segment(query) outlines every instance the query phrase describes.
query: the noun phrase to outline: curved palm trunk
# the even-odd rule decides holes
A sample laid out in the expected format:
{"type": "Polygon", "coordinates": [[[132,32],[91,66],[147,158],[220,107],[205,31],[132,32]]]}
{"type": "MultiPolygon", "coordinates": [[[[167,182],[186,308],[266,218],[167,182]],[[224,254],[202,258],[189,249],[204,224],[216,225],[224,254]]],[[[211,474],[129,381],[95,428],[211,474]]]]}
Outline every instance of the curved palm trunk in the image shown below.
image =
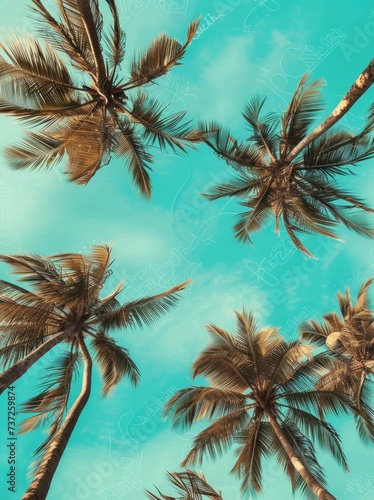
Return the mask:
{"type": "Polygon", "coordinates": [[[360,377],[360,381],[358,387],[357,386],[356,399],[356,403],[358,408],[361,408],[361,399],[363,388],[364,383],[366,379],[366,374],[364,370],[363,370],[360,377]]]}
{"type": "Polygon", "coordinates": [[[89,398],[91,390],[92,360],[84,341],[80,335],[78,340],[84,361],[84,369],[82,387],[80,394],[69,411],[62,426],[55,436],[48,448],[34,478],[22,500],[44,500],[47,495],[55,472],[77,422],[89,398]]]}
{"type": "Polygon", "coordinates": [[[326,119],[311,133],[300,142],[288,155],[285,161],[290,162],[309,144],[315,140],[324,133],[343,117],[349,110],[374,82],[374,58],[361,74],[327,119],[326,119]]]}
{"type": "Polygon", "coordinates": [[[92,12],[90,2],[90,0],[76,0],[77,5],[81,13],[83,22],[86,29],[86,31],[92,51],[94,55],[96,65],[98,82],[97,82],[101,90],[102,90],[108,80],[106,68],[102,53],[101,47],[92,12]]]}
{"type": "Polygon", "coordinates": [[[65,331],[56,335],[41,345],[35,350],[8,369],[0,374],[0,395],[12,384],[27,372],[28,369],[40,359],[57,344],[61,342],[69,335],[70,331],[65,331]]]}
{"type": "Polygon", "coordinates": [[[336,500],[336,498],[329,493],[315,478],[311,473],[305,466],[300,459],[296,454],[280,426],[274,416],[269,413],[265,413],[274,431],[295,468],[299,473],[316,496],[319,500],[336,500]]]}

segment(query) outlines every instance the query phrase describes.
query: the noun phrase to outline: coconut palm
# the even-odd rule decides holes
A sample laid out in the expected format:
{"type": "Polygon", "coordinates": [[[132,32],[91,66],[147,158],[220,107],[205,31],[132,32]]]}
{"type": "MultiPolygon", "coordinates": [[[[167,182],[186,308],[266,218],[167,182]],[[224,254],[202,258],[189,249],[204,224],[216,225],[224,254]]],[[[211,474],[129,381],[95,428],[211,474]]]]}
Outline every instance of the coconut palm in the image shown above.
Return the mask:
{"type": "Polygon", "coordinates": [[[347,288],[345,296],[339,293],[337,294],[340,311],[340,316],[334,312],[323,316],[323,322],[311,320],[300,325],[300,333],[303,339],[324,347],[331,351],[336,357],[335,367],[319,381],[319,386],[328,387],[347,392],[353,397],[357,405],[361,406],[364,402],[372,405],[371,387],[373,383],[374,365],[374,320],[373,313],[370,309],[370,302],[368,294],[369,288],[374,279],[369,279],[360,287],[355,304],[351,298],[350,292],[347,288]]]}
{"type": "Polygon", "coordinates": [[[182,472],[168,472],[167,477],[169,481],[174,487],[177,493],[177,497],[162,494],[157,488],[160,497],[146,490],[147,497],[151,500],[202,500],[205,498],[222,500],[222,496],[213,489],[206,481],[204,474],[201,471],[199,474],[191,470],[187,470],[182,472]]]}
{"type": "MultiPolygon", "coordinates": [[[[275,457],[290,478],[293,490],[301,489],[303,493],[325,499],[335,498],[326,490],[323,470],[317,460],[315,443],[331,455],[347,470],[348,466],[336,430],[323,418],[330,413],[337,415],[357,411],[347,395],[335,390],[318,390],[313,387],[321,375],[332,366],[331,358],[326,352],[312,356],[312,346],[303,344],[299,339],[288,343],[279,334],[276,328],[257,329],[253,316],[244,311],[237,314],[237,333],[233,335],[215,325],[208,325],[208,331],[213,335],[213,341],[198,357],[193,366],[193,376],[206,376],[210,386],[194,386],[180,390],[169,400],[165,408],[165,414],[173,413],[173,426],[190,427],[193,423],[205,419],[214,419],[213,423],[197,435],[191,449],[181,466],[200,463],[205,453],[214,458],[234,444],[238,445],[236,452],[237,460],[231,471],[242,479],[242,491],[253,490],[259,493],[262,489],[262,458],[275,457]]],[[[373,430],[373,419],[369,410],[363,405],[363,416],[369,428],[373,430]]]]}
{"type": "Polygon", "coordinates": [[[200,125],[207,144],[231,166],[239,172],[233,178],[212,188],[205,196],[211,200],[226,197],[240,197],[246,211],[239,215],[234,227],[235,235],[240,241],[250,241],[251,233],[261,229],[274,215],[275,219],[275,229],[279,234],[281,218],[288,234],[298,249],[311,256],[296,233],[317,233],[333,238],[337,238],[333,229],[340,223],[359,234],[373,238],[374,230],[366,216],[374,212],[360,199],[338,185],[337,177],[351,173],[356,164],[374,156],[374,143],[371,133],[373,129],[373,108],[362,130],[356,134],[337,128],[326,131],[307,144],[294,156],[290,156],[293,151],[307,136],[311,124],[323,108],[320,97],[321,80],[310,82],[305,75],[299,83],[287,109],[282,116],[274,112],[261,116],[266,99],[254,97],[246,104],[243,115],[251,134],[245,141],[236,141],[228,131],[215,122],[200,125]]]}
{"type": "Polygon", "coordinates": [[[77,184],[86,184],[100,167],[108,163],[113,152],[122,158],[141,192],[149,197],[151,193],[150,173],[152,160],[148,147],[157,142],[162,151],[168,146],[174,149],[185,151],[185,147],[199,140],[199,135],[189,123],[183,123],[185,112],[167,115],[167,109],[158,100],[149,97],[140,88],[152,83],[179,63],[198,28],[198,22],[192,22],[188,29],[186,42],[182,44],[164,34],[159,35],[145,52],[137,55],[130,63],[127,72],[120,72],[125,53],[125,35],[121,28],[115,0],[106,0],[112,19],[111,26],[105,29],[98,0],[56,0],[56,14],[50,12],[40,0],[32,0],[32,9],[39,26],[39,40],[28,36],[21,37],[14,35],[2,38],[0,64],[0,113],[6,113],[31,124],[32,128],[18,145],[7,148],[5,156],[10,166],[15,169],[53,167],[65,158],[68,178],[77,184]],[[41,130],[34,130],[36,124],[41,130]]]}
{"type": "Polygon", "coordinates": [[[108,395],[125,376],[136,386],[140,374],[127,349],[119,345],[110,334],[112,330],[151,324],[175,305],[187,282],[178,285],[160,294],[122,303],[119,296],[123,287],[121,282],[108,296],[100,297],[102,288],[111,274],[111,253],[109,247],[96,245],[88,255],[70,253],[43,257],[36,255],[0,256],[0,260],[9,264],[20,277],[20,281],[29,283],[29,289],[1,280],[0,285],[0,360],[3,366],[10,367],[0,374],[0,387],[2,391],[20,377],[49,351],[52,356],[49,366],[45,369],[40,391],[23,405],[23,411],[34,414],[22,423],[21,432],[28,432],[48,423],[48,437],[36,451],[36,474],[24,499],[38,499],[46,497],[54,473],[76,423],[88,399],[91,388],[92,354],[102,374],[104,395],[108,395]],[[84,366],[81,393],[68,410],[71,385],[82,361],[84,366]],[[58,345],[60,350],[56,353],[50,349],[58,345]]]}

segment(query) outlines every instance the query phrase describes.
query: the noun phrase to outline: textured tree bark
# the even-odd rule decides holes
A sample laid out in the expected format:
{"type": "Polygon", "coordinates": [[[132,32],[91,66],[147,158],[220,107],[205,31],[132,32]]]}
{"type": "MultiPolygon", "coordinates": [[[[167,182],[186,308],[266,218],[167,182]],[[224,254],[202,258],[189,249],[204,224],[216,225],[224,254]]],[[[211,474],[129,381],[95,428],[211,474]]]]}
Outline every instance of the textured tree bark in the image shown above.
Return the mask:
{"type": "Polygon", "coordinates": [[[84,370],[82,384],[82,388],[80,394],[67,414],[63,424],[48,447],[34,478],[22,500],[44,500],[47,496],[53,477],[73,431],[78,420],[89,398],[91,390],[92,364],[92,360],[87,348],[82,337],[79,335],[78,340],[84,361],[84,370]]]}
{"type": "Polygon", "coordinates": [[[361,406],[361,399],[363,387],[364,383],[366,379],[366,374],[364,370],[363,370],[360,377],[360,381],[358,387],[357,386],[356,399],[355,397],[357,406],[359,409],[361,406]]]}
{"type": "Polygon", "coordinates": [[[273,415],[267,412],[266,415],[272,427],[293,465],[319,500],[336,500],[336,498],[329,493],[315,478],[305,466],[300,459],[296,454],[284,433],[282,429],[273,415]]]}
{"type": "Polygon", "coordinates": [[[343,98],[332,112],[329,117],[322,122],[319,126],[299,143],[287,156],[285,162],[288,163],[292,161],[306,146],[315,140],[324,133],[342,118],[349,110],[368,89],[374,83],[374,58],[360,75],[343,98]]]}
{"type": "Polygon", "coordinates": [[[104,90],[105,85],[108,81],[106,68],[98,35],[96,29],[92,12],[90,2],[89,0],[76,0],[77,5],[80,11],[82,16],[82,20],[85,26],[87,35],[92,51],[94,55],[97,72],[99,90],[104,90]]]}
{"type": "Polygon", "coordinates": [[[52,338],[45,342],[31,353],[8,369],[0,374],[0,395],[11,385],[22,376],[24,375],[29,368],[46,354],[50,350],[57,344],[63,341],[65,337],[67,337],[69,333],[68,331],[64,331],[52,337],[52,338]]]}

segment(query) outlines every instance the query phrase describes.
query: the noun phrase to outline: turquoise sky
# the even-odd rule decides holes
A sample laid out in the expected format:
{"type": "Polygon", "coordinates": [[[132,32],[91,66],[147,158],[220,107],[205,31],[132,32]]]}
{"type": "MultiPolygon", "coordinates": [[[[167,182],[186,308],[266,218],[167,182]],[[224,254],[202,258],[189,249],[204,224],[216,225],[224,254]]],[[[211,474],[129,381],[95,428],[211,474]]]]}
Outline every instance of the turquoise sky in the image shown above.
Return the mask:
{"type": "MultiPolygon", "coordinates": [[[[283,232],[278,238],[271,225],[254,236],[254,246],[242,245],[235,241],[231,230],[235,214],[241,210],[236,201],[206,202],[199,194],[227,176],[230,169],[203,146],[183,157],[156,153],[153,177],[154,194],[151,202],[141,198],[131,184],[124,165],[115,159],[98,173],[86,188],[67,183],[62,171],[23,173],[10,171],[0,159],[0,253],[32,253],[85,252],[95,243],[113,244],[114,265],[111,286],[125,278],[128,285],[124,294],[128,299],[159,292],[190,277],[194,280],[176,309],[149,329],[119,332],[116,339],[126,346],[142,372],[142,381],[137,391],[124,381],[109,398],[101,398],[99,375],[96,371],[92,395],[59,466],[48,497],[53,500],[113,499],[138,500],[145,498],[141,490],[155,484],[165,489],[164,472],[177,470],[199,428],[187,433],[170,431],[170,423],[161,418],[159,409],[175,390],[191,384],[190,364],[209,338],[203,326],[209,322],[234,330],[234,309],[248,308],[253,311],[261,325],[278,325],[289,340],[297,335],[295,327],[300,320],[315,318],[337,308],[336,293],[349,286],[355,294],[363,281],[373,275],[374,243],[341,229],[343,243],[320,237],[306,237],[305,243],[319,259],[313,261],[294,251],[283,232]],[[288,250],[287,258],[280,258],[279,248],[283,243],[288,250]],[[261,265],[270,271],[259,278],[257,272],[261,265]]],[[[217,119],[245,138],[244,123],[240,113],[247,98],[255,92],[268,96],[268,109],[283,111],[300,77],[308,70],[314,78],[325,77],[327,84],[323,90],[328,114],[374,55],[374,16],[369,1],[337,0],[308,2],[260,0],[117,0],[127,37],[129,58],[163,30],[183,41],[189,21],[203,14],[202,29],[180,65],[149,91],[170,103],[170,112],[186,109],[190,118],[217,119]]],[[[374,499],[373,451],[360,444],[352,422],[342,419],[334,422],[340,432],[351,469],[349,477],[320,453],[320,460],[326,470],[331,492],[340,500],[374,499]]],[[[39,433],[18,437],[17,494],[7,494],[5,484],[6,463],[0,459],[1,499],[20,499],[27,486],[26,475],[33,451],[44,437],[39,433]]],[[[212,464],[207,460],[202,467],[210,483],[221,491],[225,500],[240,500],[238,481],[227,473],[235,461],[232,453],[212,464]]],[[[0,0],[2,26],[17,31],[33,31],[25,1],[0,0]]],[[[275,463],[264,464],[264,500],[292,498],[289,483],[275,463]]],[[[344,185],[370,202],[374,186],[371,161],[356,168],[357,176],[344,178],[344,185]]],[[[50,355],[15,385],[19,404],[34,393],[50,355]]],[[[343,120],[345,126],[357,131],[374,96],[372,88],[343,120]]],[[[9,117],[0,117],[0,148],[19,137],[23,126],[9,117]]],[[[5,424],[0,430],[1,457],[5,456],[5,424]]],[[[6,423],[5,397],[0,400],[0,421],[6,423]]],[[[5,266],[0,266],[1,279],[11,279],[5,266]]]]}

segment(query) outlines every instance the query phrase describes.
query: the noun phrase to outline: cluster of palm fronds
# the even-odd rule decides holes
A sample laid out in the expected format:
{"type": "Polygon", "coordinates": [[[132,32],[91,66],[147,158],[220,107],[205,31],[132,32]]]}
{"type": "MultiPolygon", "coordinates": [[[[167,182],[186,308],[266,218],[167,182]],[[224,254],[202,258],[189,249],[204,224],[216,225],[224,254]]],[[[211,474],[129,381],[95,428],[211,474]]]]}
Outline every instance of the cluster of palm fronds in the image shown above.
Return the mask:
{"type": "Polygon", "coordinates": [[[275,229],[279,234],[281,218],[288,234],[297,248],[312,256],[295,233],[316,233],[337,239],[334,228],[340,223],[359,234],[373,238],[374,228],[367,216],[374,213],[364,202],[341,187],[337,181],[338,176],[353,174],[352,167],[374,156],[374,141],[372,135],[374,128],[373,107],[369,113],[367,122],[359,133],[355,134],[336,128],[327,130],[293,157],[294,148],[305,139],[315,118],[323,108],[319,92],[322,81],[309,82],[304,76],[300,81],[285,113],[281,116],[277,113],[262,114],[266,99],[253,98],[246,104],[243,115],[249,129],[249,137],[244,141],[235,140],[228,130],[213,122],[202,127],[205,142],[236,171],[236,175],[225,183],[215,186],[205,196],[211,200],[227,197],[239,197],[246,211],[240,215],[234,227],[235,235],[241,241],[250,240],[251,233],[262,228],[270,218],[275,217],[275,229]]]}
{"type": "Polygon", "coordinates": [[[6,152],[6,159],[12,168],[51,168],[65,158],[67,172],[71,181],[82,184],[87,183],[101,166],[108,163],[112,154],[124,158],[136,184],[142,193],[151,196],[150,174],[152,158],[147,146],[157,141],[161,149],[170,146],[181,150],[199,140],[199,133],[188,123],[183,123],[184,111],[167,117],[165,106],[138,89],[165,74],[181,60],[198,27],[198,22],[194,22],[189,26],[186,42],[182,45],[176,40],[165,35],[158,36],[147,50],[133,59],[127,67],[127,76],[123,77],[118,74],[125,55],[125,35],[120,26],[117,8],[114,0],[107,1],[112,17],[112,27],[105,31],[98,1],[62,0],[57,2],[58,12],[54,15],[44,6],[42,0],[32,0],[35,17],[38,22],[40,41],[28,36],[22,37],[14,36],[2,39],[3,55],[0,59],[0,112],[10,114],[33,125],[42,126],[39,132],[30,131],[19,145],[9,147],[6,152]],[[71,64],[70,72],[65,62],[66,55],[71,64]]]}

